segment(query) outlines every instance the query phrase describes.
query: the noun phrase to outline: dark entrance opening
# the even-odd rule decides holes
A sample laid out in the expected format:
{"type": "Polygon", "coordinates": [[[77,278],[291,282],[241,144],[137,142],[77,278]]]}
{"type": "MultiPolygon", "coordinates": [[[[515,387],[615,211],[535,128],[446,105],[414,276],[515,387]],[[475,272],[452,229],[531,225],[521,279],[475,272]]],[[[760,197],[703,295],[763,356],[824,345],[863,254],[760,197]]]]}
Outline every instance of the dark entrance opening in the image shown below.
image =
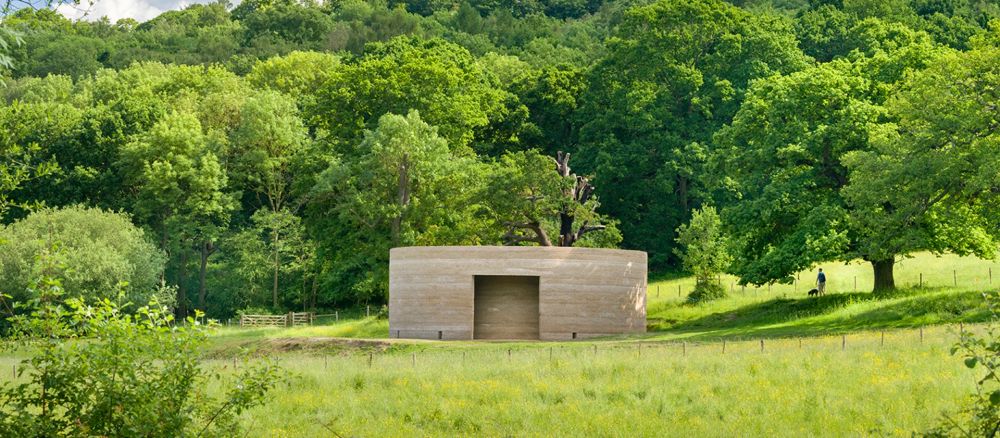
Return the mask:
{"type": "Polygon", "coordinates": [[[474,339],[539,339],[539,276],[475,276],[474,315],[474,339]]]}

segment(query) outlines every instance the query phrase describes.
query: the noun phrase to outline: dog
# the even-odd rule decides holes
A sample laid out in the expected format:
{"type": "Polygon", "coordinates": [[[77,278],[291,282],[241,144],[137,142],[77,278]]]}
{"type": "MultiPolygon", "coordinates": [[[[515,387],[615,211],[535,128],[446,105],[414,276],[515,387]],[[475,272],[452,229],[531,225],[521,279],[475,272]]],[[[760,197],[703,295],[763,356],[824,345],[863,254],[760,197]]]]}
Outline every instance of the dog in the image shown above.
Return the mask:
{"type": "Polygon", "coordinates": [[[819,294],[819,293],[818,289],[814,288],[808,291],[808,296],[818,296],[819,294]]]}

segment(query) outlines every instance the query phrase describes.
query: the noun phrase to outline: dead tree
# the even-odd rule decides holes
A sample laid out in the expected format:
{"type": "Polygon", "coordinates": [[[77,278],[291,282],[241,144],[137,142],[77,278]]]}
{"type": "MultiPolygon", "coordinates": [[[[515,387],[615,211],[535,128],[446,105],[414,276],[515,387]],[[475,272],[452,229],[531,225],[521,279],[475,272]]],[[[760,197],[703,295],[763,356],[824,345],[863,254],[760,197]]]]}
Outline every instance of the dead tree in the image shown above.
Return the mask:
{"type": "MultiPolygon", "coordinates": [[[[585,205],[593,196],[594,188],[586,177],[572,174],[569,165],[570,154],[559,151],[554,161],[559,176],[563,178],[572,178],[574,182],[573,186],[564,189],[562,195],[566,202],[558,203],[559,208],[551,213],[557,214],[560,228],[559,237],[556,243],[559,246],[570,247],[588,232],[603,230],[607,227],[601,223],[591,224],[589,220],[584,220],[579,226],[575,228],[576,214],[579,207],[585,205]]],[[[504,242],[508,245],[516,245],[522,242],[534,242],[542,246],[554,246],[552,241],[548,236],[540,220],[532,215],[526,214],[524,221],[516,222],[511,221],[504,224],[509,228],[503,237],[504,242]]],[[[526,199],[536,207],[545,195],[533,194],[526,199]]],[[[539,211],[538,207],[530,211],[539,211]]]]}
{"type": "Polygon", "coordinates": [[[588,232],[603,230],[607,227],[599,223],[591,225],[585,220],[579,227],[574,229],[576,206],[586,205],[593,195],[594,188],[586,177],[572,174],[569,166],[570,154],[558,150],[555,162],[557,171],[561,177],[567,178],[573,177],[575,181],[573,186],[564,190],[564,196],[572,201],[560,209],[559,215],[560,227],[559,246],[570,247],[588,232]]]}

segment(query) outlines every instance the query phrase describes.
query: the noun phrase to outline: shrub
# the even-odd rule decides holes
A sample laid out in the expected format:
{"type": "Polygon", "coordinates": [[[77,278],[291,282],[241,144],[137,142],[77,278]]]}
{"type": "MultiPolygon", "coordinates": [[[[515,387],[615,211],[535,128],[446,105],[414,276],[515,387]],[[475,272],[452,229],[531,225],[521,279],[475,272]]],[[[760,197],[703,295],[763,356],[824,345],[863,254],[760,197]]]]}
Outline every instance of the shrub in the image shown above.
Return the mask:
{"type": "MultiPolygon", "coordinates": [[[[21,362],[16,372],[24,380],[18,384],[5,382],[0,387],[0,436],[105,436],[110,437],[239,436],[239,415],[247,409],[262,403],[267,392],[282,380],[277,367],[266,363],[246,367],[229,380],[201,369],[198,352],[206,337],[206,327],[197,322],[197,317],[188,319],[185,324],[176,324],[168,309],[153,302],[132,313],[124,312],[116,301],[106,298],[89,305],[78,297],[64,299],[60,280],[44,275],[30,287],[39,298],[19,305],[31,307],[30,312],[12,318],[17,339],[33,350],[33,356],[21,362]],[[224,395],[218,400],[205,392],[215,379],[222,381],[224,395]]],[[[43,273],[53,266],[52,258],[42,255],[43,273]]]]}
{"type": "Polygon", "coordinates": [[[94,208],[75,206],[66,208],[40,210],[19,221],[0,229],[0,291],[12,296],[15,301],[25,301],[38,297],[30,295],[28,285],[37,267],[39,255],[53,246],[58,247],[56,264],[65,287],[75,295],[88,299],[108,298],[104,293],[119,290],[119,283],[125,282],[125,300],[137,303],[148,302],[157,289],[159,278],[166,260],[165,255],[148,240],[143,231],[132,224],[127,215],[94,208]]]}
{"type": "Polygon", "coordinates": [[[706,206],[693,212],[690,222],[677,228],[677,243],[683,248],[674,250],[681,259],[684,269],[693,273],[699,284],[710,283],[714,277],[728,267],[732,259],[727,251],[727,239],[723,233],[721,220],[714,207],[706,206]]]}
{"type": "Polygon", "coordinates": [[[708,280],[710,281],[702,281],[697,283],[693,291],[688,295],[687,300],[690,303],[698,303],[725,298],[727,295],[725,288],[720,284],[714,281],[708,280]]]}

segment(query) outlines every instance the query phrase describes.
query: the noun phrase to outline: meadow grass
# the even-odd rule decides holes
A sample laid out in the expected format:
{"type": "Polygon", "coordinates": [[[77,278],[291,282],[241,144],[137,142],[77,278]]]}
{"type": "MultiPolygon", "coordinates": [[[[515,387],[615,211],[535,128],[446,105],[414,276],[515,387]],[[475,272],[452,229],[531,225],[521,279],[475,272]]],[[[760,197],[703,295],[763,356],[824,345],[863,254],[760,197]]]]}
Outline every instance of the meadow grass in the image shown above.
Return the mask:
{"type": "Polygon", "coordinates": [[[886,294],[871,294],[873,274],[869,264],[858,262],[822,265],[828,279],[827,296],[811,299],[805,293],[814,286],[816,270],[799,273],[795,283],[741,287],[732,276],[721,276],[721,282],[730,292],[729,298],[696,305],[686,304],[686,296],[694,287],[694,278],[686,277],[650,282],[647,291],[647,319],[651,337],[663,339],[686,337],[698,339],[746,336],[765,337],[816,335],[871,329],[909,327],[938,324],[985,321],[989,315],[981,296],[983,291],[1000,285],[1000,262],[947,254],[942,256],[921,253],[897,263],[895,270],[898,291],[886,294]],[[991,281],[990,272],[999,277],[991,281]]]}
{"type": "MultiPolygon", "coordinates": [[[[957,338],[953,327],[925,328],[922,342],[917,330],[888,331],[884,339],[876,332],[827,337],[767,340],[763,352],[758,341],[727,341],[724,354],[722,342],[641,342],[513,343],[423,342],[423,350],[382,354],[310,355],[286,354],[275,357],[294,376],[288,385],[274,393],[269,404],[245,414],[246,424],[256,436],[790,436],[904,436],[937,425],[943,413],[952,412],[973,390],[974,374],[947,351],[957,338]]],[[[209,361],[210,366],[229,368],[229,361],[209,361]]]]}
{"type": "MultiPolygon", "coordinates": [[[[649,333],[572,342],[450,342],[387,339],[387,320],[359,313],[310,327],[250,329],[223,327],[212,330],[203,364],[231,376],[234,358],[247,352],[277,360],[293,377],[269,396],[269,403],[243,415],[251,436],[836,436],[907,436],[938,424],[945,413],[954,412],[973,391],[976,374],[947,352],[957,339],[955,323],[963,322],[965,330],[977,330],[988,317],[980,292],[989,287],[988,271],[1000,272],[998,263],[971,258],[922,254],[897,266],[897,282],[904,288],[891,294],[871,295],[871,269],[862,264],[828,265],[829,295],[815,299],[804,296],[814,273],[802,273],[802,283],[734,291],[729,298],[698,305],[686,304],[675,289],[690,290],[694,280],[681,278],[650,282],[648,297],[649,333]],[[924,287],[917,287],[920,272],[924,274],[924,287]],[[857,275],[860,292],[852,290],[857,275]]],[[[9,352],[0,356],[0,382],[9,379],[11,367],[26,356],[9,352]]]]}

